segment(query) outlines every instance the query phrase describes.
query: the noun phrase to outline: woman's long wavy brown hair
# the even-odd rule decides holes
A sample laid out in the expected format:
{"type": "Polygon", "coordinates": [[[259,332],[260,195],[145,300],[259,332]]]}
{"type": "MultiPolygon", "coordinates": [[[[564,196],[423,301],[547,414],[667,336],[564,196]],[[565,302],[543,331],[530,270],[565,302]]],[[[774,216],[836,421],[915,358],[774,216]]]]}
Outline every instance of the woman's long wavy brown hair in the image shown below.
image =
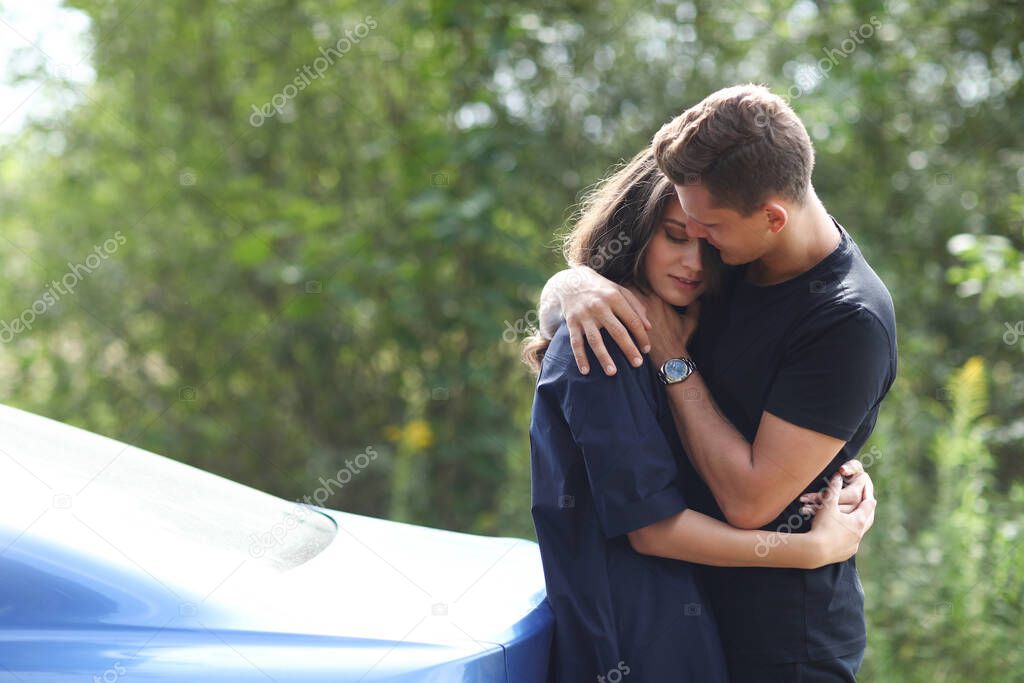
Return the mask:
{"type": "MultiPolygon", "coordinates": [[[[669,200],[676,196],[673,184],[658,168],[651,150],[645,149],[594,186],[582,199],[572,220],[573,226],[563,237],[562,251],[569,266],[587,265],[605,278],[622,285],[635,285],[643,292],[650,293],[651,289],[643,268],[645,254],[651,239],[661,222],[663,212],[669,200]]],[[[523,341],[522,359],[537,374],[545,352],[550,342],[538,331],[523,341]]],[[[720,260],[716,251],[701,239],[702,268],[708,292],[717,291],[720,260]]]]}

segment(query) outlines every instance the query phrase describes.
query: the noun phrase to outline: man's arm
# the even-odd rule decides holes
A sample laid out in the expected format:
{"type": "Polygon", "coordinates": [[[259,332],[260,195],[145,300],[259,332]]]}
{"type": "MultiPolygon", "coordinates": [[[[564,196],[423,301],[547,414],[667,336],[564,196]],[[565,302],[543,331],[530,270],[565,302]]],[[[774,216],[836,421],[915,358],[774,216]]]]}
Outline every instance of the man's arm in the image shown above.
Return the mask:
{"type": "MultiPolygon", "coordinates": [[[[888,341],[877,336],[877,329],[860,318],[852,318],[832,331],[852,352],[845,358],[835,357],[829,346],[820,344],[806,350],[792,367],[784,368],[775,380],[752,445],[748,443],[719,410],[698,370],[683,382],[666,387],[677,429],[695,468],[707,483],[729,523],[742,528],[759,528],[777,517],[835,457],[877,399],[876,379],[888,359],[880,348],[888,341]],[[770,411],[776,406],[816,429],[795,424],[770,411]]],[[[686,343],[695,324],[694,310],[682,319],[669,307],[648,299],[654,326],[652,359],[657,365],[674,356],[685,355],[686,343]]]]}
{"type": "Polygon", "coordinates": [[[774,520],[835,457],[845,442],[789,423],[767,412],[763,413],[754,442],[750,445],[720,412],[699,372],[695,372],[684,382],[667,386],[666,389],[679,435],[695,468],[707,484],[729,523],[742,529],[757,529],[774,520]]]}
{"type": "Polygon", "coordinates": [[[551,338],[557,330],[559,320],[564,317],[568,327],[572,349],[580,372],[587,375],[589,367],[585,346],[589,344],[606,375],[614,375],[617,369],[602,339],[601,329],[605,329],[635,367],[639,367],[643,361],[640,351],[648,352],[651,346],[646,332],[650,327],[644,304],[628,289],[605,278],[586,266],[576,266],[555,274],[547,282],[542,292],[538,309],[538,314],[542,335],[551,338]]]}

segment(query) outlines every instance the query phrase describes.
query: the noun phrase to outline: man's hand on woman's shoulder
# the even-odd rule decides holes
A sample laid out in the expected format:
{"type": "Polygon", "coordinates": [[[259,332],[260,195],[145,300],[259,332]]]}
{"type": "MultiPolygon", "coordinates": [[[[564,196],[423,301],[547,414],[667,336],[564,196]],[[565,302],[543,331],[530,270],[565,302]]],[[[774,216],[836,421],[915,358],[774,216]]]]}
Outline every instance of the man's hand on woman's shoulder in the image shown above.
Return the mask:
{"type": "Polygon", "coordinates": [[[643,361],[641,350],[645,353],[651,349],[648,331],[651,327],[646,308],[637,295],[628,289],[603,277],[587,266],[577,266],[553,275],[542,293],[541,310],[558,303],[567,324],[574,357],[581,373],[590,373],[585,343],[589,345],[607,375],[615,375],[616,367],[605,345],[600,330],[605,329],[635,367],[639,367],[643,361]]]}

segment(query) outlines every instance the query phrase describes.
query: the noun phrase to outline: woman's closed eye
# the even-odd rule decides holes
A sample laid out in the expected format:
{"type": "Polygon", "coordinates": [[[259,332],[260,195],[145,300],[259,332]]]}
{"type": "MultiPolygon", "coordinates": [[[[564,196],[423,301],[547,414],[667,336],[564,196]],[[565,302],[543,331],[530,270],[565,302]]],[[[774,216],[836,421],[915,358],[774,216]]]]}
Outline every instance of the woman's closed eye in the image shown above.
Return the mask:
{"type": "Polygon", "coordinates": [[[679,231],[675,231],[665,228],[665,233],[668,239],[673,242],[681,244],[687,243],[689,239],[685,232],[679,231]]]}

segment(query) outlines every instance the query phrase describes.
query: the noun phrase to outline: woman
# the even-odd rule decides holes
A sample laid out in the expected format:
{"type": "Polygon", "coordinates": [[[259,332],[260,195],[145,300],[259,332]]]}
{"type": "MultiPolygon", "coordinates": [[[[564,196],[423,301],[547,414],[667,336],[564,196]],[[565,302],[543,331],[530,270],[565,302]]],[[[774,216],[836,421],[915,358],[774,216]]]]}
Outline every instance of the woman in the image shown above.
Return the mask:
{"type": "MultiPolygon", "coordinates": [[[[714,621],[695,578],[693,563],[713,565],[814,568],[852,557],[871,520],[851,523],[837,507],[841,476],[831,479],[826,503],[816,514],[811,533],[787,535],[741,530],[687,508],[676,462],[685,457],[661,383],[649,360],[634,368],[608,338],[605,343],[620,371],[611,377],[599,372],[582,375],[576,366],[564,322],[550,341],[538,335],[525,342],[524,358],[538,374],[531,425],[533,515],[543,561],[549,601],[557,618],[550,676],[555,683],[632,680],[713,683],[728,680],[714,621]]],[[[643,151],[589,194],[566,241],[566,258],[572,264],[586,264],[641,296],[658,296],[677,308],[688,306],[708,291],[702,305],[713,305],[718,266],[714,253],[703,241],[687,239],[683,213],[670,182],[659,172],[649,151],[643,151]]]]}

